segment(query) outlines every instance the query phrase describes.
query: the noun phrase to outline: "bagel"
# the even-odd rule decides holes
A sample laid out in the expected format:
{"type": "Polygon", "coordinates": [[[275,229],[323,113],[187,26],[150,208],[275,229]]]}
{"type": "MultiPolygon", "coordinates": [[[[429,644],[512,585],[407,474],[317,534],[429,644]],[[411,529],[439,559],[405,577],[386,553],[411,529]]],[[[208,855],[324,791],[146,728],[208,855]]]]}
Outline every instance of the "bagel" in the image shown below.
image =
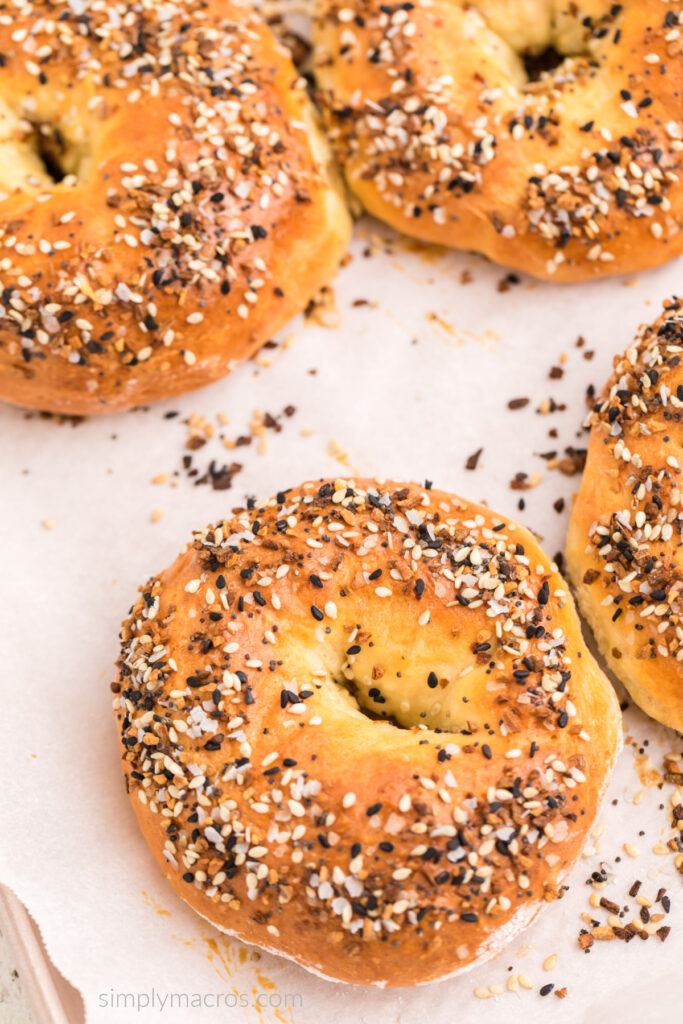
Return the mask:
{"type": "Polygon", "coordinates": [[[220,377],[253,352],[304,307],[335,270],[349,240],[350,222],[303,81],[267,26],[241,0],[122,0],[112,6],[92,0],[24,0],[19,4],[0,2],[0,284],[0,400],[68,415],[109,412],[183,393],[220,377]]]}
{"type": "Polygon", "coordinates": [[[681,1],[636,0],[618,4],[605,0],[423,0],[387,4],[384,0],[316,0],[314,65],[327,122],[349,184],[367,210],[399,230],[424,241],[480,252],[497,262],[542,278],[569,281],[648,269],[683,252],[683,18],[681,1]],[[558,66],[530,81],[522,58],[552,50],[565,59],[558,66]]]}
{"type": "Polygon", "coordinates": [[[284,956],[327,978],[365,985],[407,986],[445,976],[494,955],[557,895],[594,821],[620,744],[620,714],[613,690],[583,643],[576,611],[562,579],[528,531],[487,508],[418,485],[341,480],[305,484],[234,512],[234,517],[199,532],[169,569],[148,581],[124,625],[114,702],[128,791],[143,834],[168,880],[187,903],[221,930],[284,956]]]}
{"type": "Polygon", "coordinates": [[[683,733],[683,562],[680,551],[683,522],[683,492],[681,475],[683,436],[683,301],[674,299],[665,302],[663,314],[651,325],[642,327],[632,346],[614,360],[613,372],[589,418],[591,432],[583,478],[572,512],[566,551],[568,569],[582,612],[592,628],[603,656],[635,701],[648,715],[683,733]]]}

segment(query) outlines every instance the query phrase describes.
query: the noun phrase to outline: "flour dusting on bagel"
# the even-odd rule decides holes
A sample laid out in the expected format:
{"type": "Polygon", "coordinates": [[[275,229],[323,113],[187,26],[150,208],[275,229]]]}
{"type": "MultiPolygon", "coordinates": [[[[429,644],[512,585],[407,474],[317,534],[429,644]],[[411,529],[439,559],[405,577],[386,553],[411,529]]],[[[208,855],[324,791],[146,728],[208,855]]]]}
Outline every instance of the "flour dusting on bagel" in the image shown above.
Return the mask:
{"type": "Polygon", "coordinates": [[[329,127],[350,185],[368,210],[400,230],[430,242],[481,252],[500,263],[554,280],[580,280],[598,275],[632,272],[659,264],[683,252],[683,71],[682,4],[676,0],[638,0],[617,4],[603,0],[419,0],[391,3],[380,0],[316,0],[315,68],[329,127]],[[528,64],[550,52],[558,65],[530,77],[528,64]]]}
{"type": "Polygon", "coordinates": [[[306,90],[287,53],[248,5],[238,0],[23,0],[0,5],[0,397],[15,403],[58,412],[80,414],[111,411],[184,392],[218,378],[248,356],[305,306],[334,272],[348,241],[350,224],[306,90]]]}
{"type": "Polygon", "coordinates": [[[114,701],[129,792],[141,829],[167,877],[185,900],[215,925],[334,979],[363,984],[410,985],[444,976],[493,955],[549,902],[556,899],[594,821],[620,742],[620,715],[613,691],[583,643],[577,616],[564,582],[527,530],[486,508],[416,484],[341,480],[308,483],[247,507],[199,533],[169,569],[146,583],[122,630],[122,648],[114,701]]]}

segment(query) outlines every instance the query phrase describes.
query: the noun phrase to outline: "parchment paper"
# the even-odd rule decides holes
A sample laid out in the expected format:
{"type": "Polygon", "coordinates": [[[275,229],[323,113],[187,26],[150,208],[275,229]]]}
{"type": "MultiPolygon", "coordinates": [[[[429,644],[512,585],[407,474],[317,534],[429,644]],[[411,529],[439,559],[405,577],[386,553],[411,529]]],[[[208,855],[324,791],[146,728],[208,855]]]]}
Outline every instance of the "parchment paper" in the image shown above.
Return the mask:
{"type": "MultiPolygon", "coordinates": [[[[194,528],[206,524],[253,494],[264,496],[309,477],[372,474],[424,480],[516,515],[540,534],[549,555],[561,549],[576,477],[565,476],[537,454],[586,444],[581,431],[587,385],[602,386],[613,355],[628,344],[638,323],[655,317],[663,298],[681,288],[681,261],[644,276],[569,287],[522,281],[501,287],[506,272],[473,256],[416,248],[367,220],[357,226],[352,259],[335,281],[338,326],[296,321],[271,349],[215,386],[149,409],[72,425],[5,407],[0,409],[2,669],[0,724],[0,878],[22,898],[40,925],[53,961],[84,994],[89,1022],[206,1021],[317,1024],[339,1021],[450,1024],[455,1021],[636,1021],[681,1011],[677,988],[683,940],[683,879],[653,847],[669,834],[671,786],[642,785],[645,763],[627,741],[601,818],[606,827],[572,874],[570,890],[496,960],[457,979],[412,990],[365,990],[325,983],[291,964],[225,939],[187,909],[164,882],[138,831],[123,788],[109,691],[120,623],[143,580],[171,562],[194,528]],[[665,886],[672,897],[669,941],[598,942],[587,955],[577,945],[581,911],[603,921],[606,913],[590,910],[586,880],[603,863],[612,880],[603,895],[634,908],[626,893],[637,877],[650,900],[665,886]],[[195,484],[181,463],[185,454],[202,473],[210,461],[243,463],[230,491],[195,484]],[[232,1009],[168,1007],[170,993],[214,993],[247,1002],[232,1009]],[[279,418],[280,426],[231,451],[222,442],[248,433],[255,409],[279,418]],[[197,451],[185,449],[190,415],[207,417],[217,434],[197,451]],[[533,987],[477,1000],[474,988],[505,984],[510,974],[527,974],[533,987]],[[149,1001],[157,993],[155,1006],[110,1008],[116,992],[149,1001]],[[530,490],[512,490],[509,482],[520,471],[543,479],[530,490]],[[565,999],[538,993],[549,982],[568,991],[565,999]],[[551,952],[559,955],[557,968],[545,972],[540,965],[551,952]],[[561,407],[544,416],[536,411],[544,398],[561,407]],[[466,459],[482,446],[478,467],[467,471],[466,459]],[[529,396],[526,407],[509,411],[508,400],[529,396]],[[641,849],[637,860],[622,851],[624,841],[641,849]],[[551,365],[563,367],[561,379],[548,377],[551,365]]],[[[649,741],[650,766],[661,771],[663,753],[683,747],[681,739],[632,710],[626,714],[626,736],[649,741]]]]}

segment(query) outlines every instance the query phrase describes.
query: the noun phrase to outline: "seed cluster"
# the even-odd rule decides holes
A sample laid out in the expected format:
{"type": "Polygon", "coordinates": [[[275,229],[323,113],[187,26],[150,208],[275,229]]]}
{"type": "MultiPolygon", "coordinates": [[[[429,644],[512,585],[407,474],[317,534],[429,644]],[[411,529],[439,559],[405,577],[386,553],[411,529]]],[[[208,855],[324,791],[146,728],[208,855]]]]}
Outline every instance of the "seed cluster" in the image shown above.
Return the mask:
{"type": "Polygon", "coordinates": [[[607,884],[607,874],[602,870],[596,870],[587,881],[592,888],[589,902],[592,908],[605,911],[607,915],[606,924],[587,911],[581,915],[588,928],[582,928],[579,933],[578,940],[580,948],[587,952],[593,947],[595,941],[603,942],[617,940],[627,943],[637,936],[644,941],[654,935],[663,943],[669,936],[671,928],[664,922],[671,909],[671,900],[665,888],[659,888],[653,901],[641,892],[642,880],[636,880],[631,886],[627,894],[637,903],[637,913],[628,920],[626,915],[633,915],[633,908],[626,904],[621,905],[608,897],[600,894],[607,884]]]}
{"type": "Polygon", "coordinates": [[[587,772],[608,772],[609,755],[592,762],[590,722],[581,721],[582,693],[569,692],[577,665],[562,626],[567,594],[527,533],[488,511],[430,489],[339,480],[282,492],[266,503],[237,510],[234,518],[201,531],[170,573],[149,580],[123,627],[119,682],[113,685],[129,788],[165,831],[164,855],[188,887],[201,890],[208,901],[237,911],[245,903],[268,935],[277,937],[292,900],[301,921],[326,928],[348,956],[360,956],[364,943],[409,934],[431,949],[442,927],[472,928],[454,933],[453,966],[475,958],[482,936],[534,901],[556,898],[558,851],[577,846],[595,811],[599,779],[586,791],[587,772]],[[338,778],[332,750],[340,714],[339,693],[356,712],[385,723],[370,725],[380,759],[386,729],[403,730],[407,755],[392,761],[392,785],[368,790],[366,765],[348,762],[338,778]],[[394,602],[434,653],[445,646],[453,661],[451,678],[431,669],[417,682],[387,659],[379,619],[394,602]],[[443,721],[436,704],[454,691],[463,713],[456,723],[443,721]],[[301,662],[302,648],[324,651],[323,662],[301,662]],[[461,632],[466,638],[464,661],[454,645],[461,632]],[[400,702],[408,688],[416,697],[410,710],[400,702]]]}
{"type": "MultiPolygon", "coordinates": [[[[632,222],[644,217],[652,238],[664,244],[672,228],[670,192],[678,187],[683,153],[682,97],[672,89],[666,100],[668,61],[678,66],[683,52],[680,5],[663,0],[654,4],[635,46],[628,13],[622,4],[606,4],[603,16],[584,15],[579,5],[570,5],[563,18],[576,21],[569,40],[549,39],[566,57],[558,67],[523,85],[510,70],[507,42],[499,38],[500,58],[491,57],[491,33],[473,4],[447,4],[463,8],[456,33],[461,38],[451,64],[441,51],[444,12],[430,0],[390,3],[361,0],[349,6],[330,2],[322,16],[318,59],[329,128],[345,164],[352,162],[354,181],[371,182],[383,201],[395,207],[420,232],[419,220],[452,227],[457,241],[458,223],[477,195],[491,194],[490,221],[498,234],[513,244],[528,233],[548,243],[547,273],[552,274],[568,257],[608,263],[616,258],[609,244],[617,235],[615,219],[625,213],[632,222]],[[620,101],[596,106],[595,95],[604,93],[620,101]],[[500,174],[505,176],[505,195],[499,195],[500,174]],[[481,50],[481,61],[471,60],[472,48],[481,50]],[[570,241],[580,246],[567,256],[570,241]]],[[[504,18],[514,17],[508,5],[504,18]]]]}
{"type": "MultiPolygon", "coordinates": [[[[30,364],[56,356],[96,371],[113,358],[118,366],[134,367],[158,355],[161,371],[196,364],[194,345],[221,312],[221,330],[249,321],[260,300],[282,301],[283,282],[274,281],[268,263],[269,240],[286,204],[307,204],[317,172],[308,147],[306,125],[288,117],[282,106],[283,93],[304,98],[304,85],[294,74],[283,84],[285,59],[256,16],[238,4],[198,0],[90,0],[77,4],[25,0],[0,4],[1,75],[18,90],[21,115],[14,138],[2,143],[16,148],[16,162],[36,150],[69,174],[57,182],[34,160],[25,180],[12,189],[0,180],[0,344],[26,375],[34,371],[30,364]]],[[[97,389],[96,374],[86,386],[97,389]]]]}
{"type": "MultiPolygon", "coordinates": [[[[683,661],[683,628],[681,624],[683,577],[677,556],[683,525],[679,429],[683,411],[683,368],[683,303],[675,299],[666,303],[663,314],[651,325],[643,328],[631,348],[615,359],[612,377],[588,420],[613,456],[615,487],[630,499],[626,506],[600,516],[590,527],[588,551],[595,563],[583,576],[584,585],[601,586],[606,592],[601,606],[611,609],[613,623],[624,617],[641,637],[634,653],[639,659],[673,658],[683,661]]],[[[612,653],[619,658],[622,652],[616,647],[612,653]]]]}

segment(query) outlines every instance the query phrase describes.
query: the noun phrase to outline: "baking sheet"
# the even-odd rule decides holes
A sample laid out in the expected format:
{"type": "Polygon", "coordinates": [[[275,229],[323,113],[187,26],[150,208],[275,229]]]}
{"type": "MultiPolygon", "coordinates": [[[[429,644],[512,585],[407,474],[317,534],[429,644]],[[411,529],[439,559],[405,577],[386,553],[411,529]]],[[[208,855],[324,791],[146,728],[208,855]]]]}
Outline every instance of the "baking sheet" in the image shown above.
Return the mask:
{"type": "Polygon", "coordinates": [[[571,877],[570,891],[497,959],[459,978],[409,991],[370,991],[327,983],[290,964],[221,936],[184,906],[164,882],[135,826],[120,772],[109,690],[120,624],[142,580],[171,562],[194,528],[209,523],[252,494],[263,496],[310,477],[371,474],[425,480],[516,516],[538,532],[551,556],[562,547],[570,501],[580,478],[565,476],[537,454],[586,444],[581,430],[587,385],[602,386],[614,353],[628,344],[638,323],[654,318],[663,298],[681,288],[681,261],[642,276],[569,287],[506,279],[506,272],[476,257],[417,247],[366,219],[357,225],[351,260],[334,283],[334,303],[295,323],[255,360],[208,389],[148,409],[72,424],[6,407],[0,409],[0,513],[4,539],[1,577],[3,709],[0,718],[0,877],[26,904],[38,923],[55,964],[83,994],[88,1022],[231,1020],[275,1024],[382,1021],[387,1024],[454,1021],[537,1020],[641,1020],[656,1007],[659,1016],[679,1010],[676,991],[683,940],[683,879],[654,847],[669,834],[671,785],[656,785],[664,753],[683,749],[682,739],[631,710],[626,714],[626,742],[601,820],[605,827],[571,877]],[[672,897],[669,940],[597,943],[587,955],[577,945],[582,912],[590,911],[588,877],[603,864],[611,879],[603,895],[634,908],[626,892],[637,877],[651,900],[665,886],[672,897]],[[211,461],[242,464],[228,491],[200,482],[211,461]],[[510,974],[528,976],[532,989],[505,989],[510,974]],[[215,434],[199,448],[187,449],[188,435],[205,436],[208,423],[215,434]],[[538,994],[549,983],[567,990],[566,999],[538,994]],[[472,991],[494,985],[505,991],[480,1001],[472,991]],[[509,484],[519,472],[536,486],[516,491],[509,484]],[[234,1007],[205,1005],[210,994],[228,996],[234,1007]],[[256,431],[251,443],[228,449],[221,436],[231,441],[256,431]],[[542,962],[553,952],[559,957],[554,971],[543,971],[542,962]],[[625,841],[640,848],[638,859],[623,852],[625,841]],[[507,402],[525,396],[529,404],[512,411],[507,402]],[[474,471],[465,463],[483,447],[474,471]],[[268,412],[276,425],[259,426],[268,412]]]}

